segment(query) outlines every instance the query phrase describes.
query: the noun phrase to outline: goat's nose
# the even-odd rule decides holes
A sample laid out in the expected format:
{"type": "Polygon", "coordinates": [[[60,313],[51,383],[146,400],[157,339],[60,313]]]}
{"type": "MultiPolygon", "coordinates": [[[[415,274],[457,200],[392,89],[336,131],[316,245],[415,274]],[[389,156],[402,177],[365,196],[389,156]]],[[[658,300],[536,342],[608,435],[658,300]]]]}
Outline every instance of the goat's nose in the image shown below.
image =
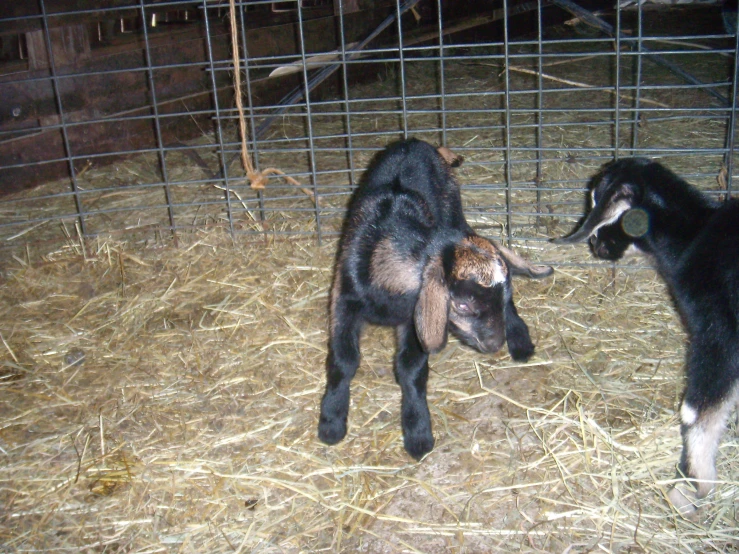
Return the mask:
{"type": "Polygon", "coordinates": [[[498,351],[503,345],[505,341],[505,337],[501,336],[496,336],[487,339],[484,344],[484,352],[489,353],[494,353],[498,351]]]}

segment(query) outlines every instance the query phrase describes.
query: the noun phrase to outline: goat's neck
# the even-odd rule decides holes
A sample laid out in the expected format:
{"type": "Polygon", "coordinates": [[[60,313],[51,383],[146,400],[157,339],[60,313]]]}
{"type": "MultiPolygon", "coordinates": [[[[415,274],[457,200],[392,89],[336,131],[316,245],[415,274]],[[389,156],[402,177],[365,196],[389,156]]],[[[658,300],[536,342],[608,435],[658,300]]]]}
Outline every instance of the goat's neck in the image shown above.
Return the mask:
{"type": "Polygon", "coordinates": [[[672,281],[675,272],[679,270],[681,258],[705,226],[716,208],[711,202],[701,195],[698,199],[694,196],[682,205],[674,205],[674,197],[668,209],[663,202],[660,206],[651,206],[651,230],[643,245],[642,249],[654,257],[659,271],[668,281],[672,281]]]}

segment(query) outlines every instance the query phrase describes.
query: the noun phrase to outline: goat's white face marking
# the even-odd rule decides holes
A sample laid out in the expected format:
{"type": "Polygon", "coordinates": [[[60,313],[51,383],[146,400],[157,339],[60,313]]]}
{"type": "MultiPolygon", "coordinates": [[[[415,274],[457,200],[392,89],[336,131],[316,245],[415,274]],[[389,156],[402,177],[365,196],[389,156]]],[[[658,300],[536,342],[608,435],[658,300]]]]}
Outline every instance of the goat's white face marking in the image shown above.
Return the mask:
{"type": "Polygon", "coordinates": [[[681,406],[680,411],[681,422],[685,425],[689,426],[694,424],[697,419],[698,413],[686,402],[684,400],[681,406]]]}
{"type": "Polygon", "coordinates": [[[615,222],[620,218],[622,214],[632,208],[629,202],[625,200],[619,200],[605,210],[602,221],[599,222],[593,229],[590,234],[590,236],[594,236],[600,228],[615,222]]]}
{"type": "Polygon", "coordinates": [[[493,272],[493,281],[491,285],[501,284],[506,282],[506,276],[507,276],[505,264],[498,259],[496,259],[494,263],[493,272]]]}

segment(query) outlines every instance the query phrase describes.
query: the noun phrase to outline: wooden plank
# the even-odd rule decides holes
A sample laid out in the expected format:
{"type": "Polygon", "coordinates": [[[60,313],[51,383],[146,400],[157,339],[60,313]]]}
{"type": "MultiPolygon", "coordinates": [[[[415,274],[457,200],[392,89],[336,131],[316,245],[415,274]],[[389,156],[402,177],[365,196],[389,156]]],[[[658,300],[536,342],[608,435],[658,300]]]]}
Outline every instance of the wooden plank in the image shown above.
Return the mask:
{"type": "MultiPolygon", "coordinates": [[[[72,26],[55,28],[51,29],[49,33],[54,62],[57,67],[73,65],[77,66],[83,61],[91,57],[90,39],[86,25],[74,25],[72,26]]],[[[45,69],[50,67],[44,31],[35,31],[26,34],[26,43],[30,70],[45,69]]]]}
{"type": "MultiPolygon", "coordinates": [[[[0,144],[0,195],[33,187],[44,182],[65,177],[69,175],[62,135],[60,129],[46,129],[32,135],[0,144]],[[7,167],[21,164],[31,164],[21,167],[7,167]],[[55,159],[60,161],[46,162],[55,159]]],[[[75,157],[110,152],[107,156],[90,158],[94,166],[103,166],[128,157],[117,153],[123,150],[156,149],[157,145],[152,118],[105,123],[101,122],[68,128],[68,138],[75,157]]],[[[200,136],[215,127],[211,115],[191,115],[187,112],[212,110],[211,92],[208,91],[185,98],[174,99],[159,105],[161,135],[165,146],[200,136]],[[167,114],[180,114],[170,119],[167,114]]],[[[262,79],[254,82],[252,87],[253,97],[257,102],[274,102],[297,85],[298,77],[281,79],[262,79]]],[[[219,90],[219,106],[229,106],[233,104],[232,87],[228,85],[219,90]]],[[[146,106],[120,115],[138,116],[151,114],[150,106],[146,106]]],[[[77,172],[89,162],[83,158],[74,161],[77,172]]],[[[219,167],[212,167],[214,173],[219,167]]]]}
{"type": "MultiPolygon", "coordinates": [[[[131,72],[63,78],[58,80],[63,106],[67,113],[88,109],[89,115],[77,114],[72,120],[89,119],[97,115],[111,114],[147,104],[149,100],[146,72],[141,71],[145,45],[140,37],[128,44],[94,49],[87,55],[79,55],[75,64],[67,65],[57,64],[57,75],[131,69],[131,72]]],[[[154,74],[159,100],[164,101],[173,97],[186,95],[211,86],[205,69],[207,53],[203,26],[194,26],[189,28],[151,36],[149,43],[153,66],[175,66],[179,64],[201,63],[203,65],[179,68],[155,69],[154,74]]],[[[57,115],[57,108],[48,69],[38,69],[27,73],[0,76],[0,132],[34,122],[40,118],[57,115]]],[[[297,28],[294,24],[247,30],[247,47],[250,58],[295,55],[299,51],[297,28]]],[[[334,16],[309,21],[304,24],[307,53],[334,50],[338,44],[334,16]]],[[[346,37],[350,41],[362,37],[384,17],[385,9],[351,14],[345,18],[346,37]]],[[[228,31],[222,26],[211,30],[214,60],[230,60],[228,31]]],[[[220,82],[228,78],[227,72],[221,71],[217,73],[220,82]]],[[[258,69],[253,75],[261,76],[258,69]]]]}
{"type": "MultiPolygon", "coordinates": [[[[62,134],[59,129],[43,131],[37,135],[4,143],[0,151],[0,195],[32,187],[43,182],[69,176],[68,162],[64,160],[65,152],[62,134]],[[7,165],[31,164],[23,167],[7,167],[7,165]],[[62,161],[42,163],[54,159],[62,161]]],[[[68,128],[68,137],[74,155],[97,154],[105,152],[119,152],[124,149],[149,149],[157,147],[152,119],[130,119],[127,120],[68,128]]],[[[165,143],[169,143],[198,136],[212,125],[209,116],[170,118],[165,117],[160,120],[162,137],[165,143]]],[[[209,96],[203,95],[184,103],[192,111],[206,109],[212,104],[209,96]]],[[[111,154],[110,156],[91,158],[91,162],[97,167],[106,165],[126,157],[119,154],[111,154]]],[[[89,161],[83,158],[75,161],[76,171],[81,170],[89,161]]],[[[162,116],[175,107],[162,106],[162,116]]],[[[220,101],[229,102],[228,96],[225,92],[220,101]]],[[[146,115],[143,109],[131,115],[146,115]]],[[[181,110],[182,103],[176,109],[181,110]]]]}
{"type": "MultiPolygon", "coordinates": [[[[67,122],[94,120],[87,124],[67,127],[72,155],[79,156],[107,153],[112,155],[94,159],[96,164],[108,163],[118,158],[115,152],[156,147],[153,131],[154,127],[150,119],[109,123],[102,121],[106,115],[149,115],[151,111],[147,72],[141,70],[144,43],[137,41],[130,44],[130,48],[107,55],[94,49],[89,59],[78,60],[74,67],[60,68],[60,73],[67,71],[83,72],[131,68],[135,70],[60,79],[58,83],[67,122]]],[[[68,174],[67,162],[42,163],[46,160],[65,157],[61,131],[43,127],[58,123],[56,104],[47,69],[27,72],[33,80],[18,81],[17,76],[0,76],[0,132],[0,169],[1,194],[17,187],[29,187],[46,180],[68,174]],[[23,138],[7,132],[20,129],[34,135],[23,138]],[[17,168],[6,167],[20,164],[40,164],[17,168]]],[[[156,69],[154,73],[159,109],[161,114],[211,109],[211,80],[203,66],[156,69]]],[[[194,28],[151,38],[150,51],[154,65],[169,65],[208,60],[202,28],[194,28]]],[[[247,31],[247,43],[250,56],[295,55],[297,30],[293,24],[247,31]]],[[[213,128],[210,116],[195,118],[185,115],[171,119],[161,118],[164,144],[199,136],[204,128],[213,128]]],[[[335,49],[337,42],[334,16],[306,22],[304,29],[309,52],[335,49]]],[[[276,80],[254,79],[252,88],[255,105],[273,104],[299,83],[299,75],[276,80]]],[[[385,10],[347,15],[347,40],[362,37],[386,16],[385,10]]],[[[215,59],[230,60],[228,33],[224,29],[210,33],[215,59]]],[[[218,85],[224,88],[222,106],[230,105],[230,73],[221,70],[217,75],[218,85]]],[[[252,77],[266,76],[269,70],[255,70],[252,77]]]]}
{"type": "MultiPolygon", "coordinates": [[[[47,21],[50,28],[103,21],[136,18],[140,16],[140,7],[128,0],[59,0],[46,0],[47,21]],[[66,15],[67,12],[86,12],[66,15]]],[[[37,2],[2,0],[0,4],[0,34],[19,34],[43,29],[40,9],[37,2]]],[[[280,13],[273,13],[267,3],[248,7],[245,20],[247,28],[293,23],[297,21],[296,11],[287,11],[280,13]]],[[[199,19],[202,11],[202,1],[196,1],[186,4],[156,6],[168,0],[146,0],[145,7],[147,14],[154,12],[162,13],[188,9],[199,19]]],[[[303,8],[302,19],[306,20],[334,15],[334,6],[303,8]]],[[[356,3],[358,10],[369,10],[385,5],[391,5],[392,1],[350,0],[356,3]]],[[[226,12],[229,3],[216,0],[212,4],[226,12]]]]}
{"type": "MultiPolygon", "coordinates": [[[[46,0],[45,5],[49,27],[57,27],[96,21],[107,18],[126,17],[133,17],[137,15],[139,9],[135,6],[131,7],[131,0],[96,0],[92,6],[90,1],[80,0],[46,0]],[[85,14],[67,15],[61,15],[67,12],[82,11],[85,10],[92,10],[85,14]],[[129,8],[111,12],[106,10],[125,7],[129,8]]],[[[0,3],[0,34],[16,34],[37,31],[43,29],[40,6],[37,2],[24,2],[6,1],[0,3]]],[[[164,0],[150,0],[146,4],[159,2],[164,0]]]]}

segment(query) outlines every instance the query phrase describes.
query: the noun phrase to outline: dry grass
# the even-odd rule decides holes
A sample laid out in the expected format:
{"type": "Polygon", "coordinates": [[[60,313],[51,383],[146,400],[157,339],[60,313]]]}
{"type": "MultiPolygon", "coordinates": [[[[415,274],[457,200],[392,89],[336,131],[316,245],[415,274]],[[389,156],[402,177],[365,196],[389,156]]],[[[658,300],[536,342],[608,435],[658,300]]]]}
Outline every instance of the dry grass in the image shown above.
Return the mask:
{"type": "MultiPolygon", "coordinates": [[[[432,360],[429,398],[437,446],[420,464],[403,451],[399,420],[400,392],[392,377],[393,334],[389,329],[369,328],[363,340],[363,361],[353,387],[349,435],[339,446],[326,447],[315,436],[326,352],[326,306],[335,242],[314,243],[316,227],[309,199],[293,187],[271,183],[265,193],[266,221],[258,224],[256,195],[237,188],[248,209],[233,197],[235,231],[247,234],[229,238],[222,190],[196,181],[206,175],[182,153],[167,154],[169,174],[177,224],[196,229],[179,232],[177,246],[162,228],[168,225],[156,156],[138,156],[109,168],[92,167],[79,179],[93,239],[81,237],[65,180],[14,196],[0,204],[0,219],[17,223],[0,231],[5,247],[0,271],[0,551],[171,552],[723,552],[738,551],[739,445],[734,421],[721,444],[717,492],[695,522],[681,518],[665,500],[681,445],[676,411],[683,386],[684,333],[662,284],[652,271],[596,265],[584,247],[555,248],[542,240],[569,231],[583,206],[582,185],[608,154],[613,141],[611,126],[590,125],[595,116],[566,111],[568,107],[614,107],[611,93],[547,94],[547,105],[564,111],[545,115],[542,217],[536,218],[534,115],[514,115],[510,134],[513,244],[527,257],[559,264],[553,277],[543,282],[517,280],[517,303],[538,347],[529,364],[513,363],[506,352],[484,357],[454,342],[432,360]],[[305,234],[312,238],[286,240],[282,233],[305,234]]],[[[501,108],[501,97],[483,94],[501,90],[500,61],[446,64],[448,125],[465,128],[450,133],[447,144],[468,158],[458,174],[471,223],[494,238],[507,234],[504,150],[501,116],[483,111],[501,108]]],[[[643,121],[639,144],[646,147],[715,149],[669,160],[678,172],[718,173],[725,130],[719,119],[643,121]]],[[[344,133],[344,120],[315,110],[317,186],[321,195],[323,233],[337,232],[350,184],[344,140],[319,138],[344,133]]],[[[398,104],[354,103],[352,122],[354,166],[359,172],[389,137],[370,133],[399,129],[398,116],[371,112],[398,104]]],[[[601,58],[545,68],[562,79],[609,84],[612,74],[601,58]]],[[[435,74],[428,61],[408,65],[408,96],[435,93],[435,74]]],[[[651,91],[648,98],[677,107],[712,105],[700,91],[651,91]]],[[[307,158],[276,150],[260,161],[311,180],[307,158]]],[[[407,117],[411,134],[439,143],[439,116],[418,111],[407,117]]],[[[303,119],[291,113],[272,129],[272,139],[305,137],[303,119]]],[[[352,88],[354,99],[395,95],[392,78],[352,88]]],[[[708,81],[723,69],[704,56],[688,68],[708,81]]],[[[511,73],[512,90],[536,87],[532,75],[511,73]]],[[[411,99],[410,111],[440,107],[436,99],[411,99]]],[[[643,78],[669,84],[671,77],[653,69],[643,78]]],[[[516,107],[530,109],[533,96],[514,96],[516,107]]],[[[216,152],[205,149],[202,158],[216,166],[216,152]]],[[[698,182],[703,189],[718,188],[711,178],[698,182]]],[[[213,136],[204,135],[198,143],[213,146],[213,136]]]]}
{"type": "MultiPolygon", "coordinates": [[[[517,281],[518,304],[537,344],[537,355],[527,364],[512,363],[507,353],[484,357],[454,342],[433,359],[429,397],[437,445],[426,459],[416,464],[403,451],[399,420],[399,391],[391,375],[393,336],[388,329],[370,328],[363,339],[363,362],[354,383],[349,436],[335,448],[322,445],[315,436],[326,349],[326,296],[335,244],[320,247],[301,241],[263,245],[234,244],[221,232],[202,232],[178,247],[157,244],[144,248],[101,238],[82,249],[75,242],[44,256],[8,263],[0,289],[0,419],[0,504],[0,537],[6,551],[180,552],[442,552],[729,551],[736,548],[739,451],[734,425],[721,445],[718,494],[696,522],[681,519],[664,499],[681,448],[676,410],[682,388],[683,332],[660,282],[648,271],[563,268],[545,282],[517,281]]],[[[530,258],[585,259],[583,249],[529,249],[530,258]]]]}

